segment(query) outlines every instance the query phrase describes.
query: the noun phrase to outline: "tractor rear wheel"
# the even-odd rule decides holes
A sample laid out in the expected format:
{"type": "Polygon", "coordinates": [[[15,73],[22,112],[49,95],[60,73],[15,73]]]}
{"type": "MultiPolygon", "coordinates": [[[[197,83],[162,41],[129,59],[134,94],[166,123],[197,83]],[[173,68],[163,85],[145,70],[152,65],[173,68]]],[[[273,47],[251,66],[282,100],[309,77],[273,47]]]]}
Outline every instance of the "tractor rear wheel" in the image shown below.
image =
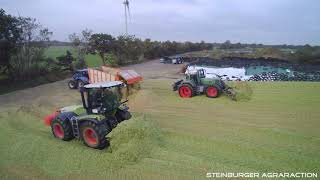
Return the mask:
{"type": "Polygon", "coordinates": [[[89,121],[84,121],[80,126],[81,136],[85,145],[89,147],[97,149],[101,149],[105,148],[108,144],[106,137],[106,136],[110,131],[106,124],[101,124],[99,125],[93,122],[89,121]]]}
{"type": "Polygon", "coordinates": [[[193,90],[191,86],[187,84],[185,84],[179,87],[179,93],[180,97],[185,98],[189,98],[193,96],[194,94],[193,90]]]}
{"type": "Polygon", "coordinates": [[[78,87],[79,88],[84,87],[85,84],[84,83],[82,80],[78,80],[77,88],[78,87]]]}
{"type": "Polygon", "coordinates": [[[209,86],[208,88],[207,86],[206,93],[207,97],[211,98],[215,98],[219,96],[220,92],[220,89],[214,86],[209,86]]]}
{"type": "Polygon", "coordinates": [[[77,87],[77,85],[75,81],[71,80],[68,82],[68,87],[71,89],[76,89],[77,87]]]}
{"type": "Polygon", "coordinates": [[[51,125],[52,132],[55,137],[62,140],[67,141],[72,140],[74,138],[71,125],[70,124],[68,120],[65,120],[63,121],[58,118],[54,118],[56,119],[52,120],[51,125]]]}

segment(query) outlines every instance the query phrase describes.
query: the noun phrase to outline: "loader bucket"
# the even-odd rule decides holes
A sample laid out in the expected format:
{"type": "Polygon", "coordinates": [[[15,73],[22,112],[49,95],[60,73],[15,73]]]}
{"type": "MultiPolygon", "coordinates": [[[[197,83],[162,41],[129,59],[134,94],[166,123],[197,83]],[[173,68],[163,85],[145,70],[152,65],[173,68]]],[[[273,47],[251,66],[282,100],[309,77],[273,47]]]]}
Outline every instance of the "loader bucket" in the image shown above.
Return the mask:
{"type": "Polygon", "coordinates": [[[119,72],[120,77],[127,83],[125,84],[131,85],[137,83],[142,80],[141,74],[140,76],[136,71],[132,70],[123,70],[119,72]]]}
{"type": "Polygon", "coordinates": [[[230,87],[226,89],[225,90],[226,95],[230,97],[232,100],[237,101],[237,96],[235,95],[237,95],[236,91],[235,91],[231,88],[230,87]]]}

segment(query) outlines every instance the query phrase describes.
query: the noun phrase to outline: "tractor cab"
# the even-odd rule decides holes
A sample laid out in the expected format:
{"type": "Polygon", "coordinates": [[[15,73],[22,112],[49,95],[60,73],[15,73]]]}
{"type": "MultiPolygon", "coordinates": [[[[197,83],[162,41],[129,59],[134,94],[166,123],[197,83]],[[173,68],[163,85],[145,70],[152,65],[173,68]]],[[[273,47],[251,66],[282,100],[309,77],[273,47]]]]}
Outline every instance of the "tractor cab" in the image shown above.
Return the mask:
{"type": "Polygon", "coordinates": [[[71,89],[75,89],[80,88],[89,83],[89,80],[88,69],[81,69],[83,70],[79,70],[75,71],[73,75],[71,80],[68,83],[68,87],[71,89]]]}
{"type": "Polygon", "coordinates": [[[92,84],[85,85],[84,87],[80,89],[81,97],[83,106],[86,110],[88,115],[89,114],[100,114],[107,115],[116,111],[118,107],[128,101],[120,102],[122,98],[121,88],[125,86],[124,82],[118,81],[112,81],[110,82],[104,82],[92,84]]]}
{"type": "Polygon", "coordinates": [[[196,84],[197,84],[201,83],[201,79],[205,78],[206,77],[205,73],[206,74],[204,69],[194,69],[190,70],[187,70],[186,73],[186,80],[192,81],[196,84]]]}
{"type": "Polygon", "coordinates": [[[205,72],[205,70],[203,69],[199,69],[197,72],[198,79],[199,78],[205,78],[206,77],[205,72]]]}

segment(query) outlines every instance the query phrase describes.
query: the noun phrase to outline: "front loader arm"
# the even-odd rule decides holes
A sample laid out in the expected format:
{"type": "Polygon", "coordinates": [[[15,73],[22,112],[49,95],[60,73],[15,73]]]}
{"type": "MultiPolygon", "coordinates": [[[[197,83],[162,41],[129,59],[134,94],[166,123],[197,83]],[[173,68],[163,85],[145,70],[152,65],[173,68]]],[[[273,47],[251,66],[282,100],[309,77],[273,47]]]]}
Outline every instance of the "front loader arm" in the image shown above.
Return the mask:
{"type": "Polygon", "coordinates": [[[173,91],[177,91],[179,86],[182,82],[184,80],[181,79],[177,81],[172,84],[173,91]]]}

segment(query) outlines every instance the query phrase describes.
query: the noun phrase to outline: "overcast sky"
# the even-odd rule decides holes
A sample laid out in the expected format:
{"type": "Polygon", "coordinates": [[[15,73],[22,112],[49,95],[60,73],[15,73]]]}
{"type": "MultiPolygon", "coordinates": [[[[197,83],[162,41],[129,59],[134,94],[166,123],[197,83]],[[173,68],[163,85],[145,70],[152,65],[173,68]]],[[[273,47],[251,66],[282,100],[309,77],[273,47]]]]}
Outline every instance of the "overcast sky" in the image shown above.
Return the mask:
{"type": "MultiPolygon", "coordinates": [[[[320,44],[320,0],[130,0],[131,18],[129,22],[129,33],[141,38],[150,38],[156,40],[199,41],[203,40],[207,42],[223,42],[227,40],[234,42],[253,43],[276,44],[320,44]]],[[[117,36],[125,33],[124,18],[124,8],[121,0],[0,0],[0,8],[4,9],[10,14],[17,15],[34,17],[45,26],[54,32],[53,39],[67,41],[68,35],[74,32],[79,32],[83,29],[88,28],[96,32],[108,33],[117,36]]]]}

